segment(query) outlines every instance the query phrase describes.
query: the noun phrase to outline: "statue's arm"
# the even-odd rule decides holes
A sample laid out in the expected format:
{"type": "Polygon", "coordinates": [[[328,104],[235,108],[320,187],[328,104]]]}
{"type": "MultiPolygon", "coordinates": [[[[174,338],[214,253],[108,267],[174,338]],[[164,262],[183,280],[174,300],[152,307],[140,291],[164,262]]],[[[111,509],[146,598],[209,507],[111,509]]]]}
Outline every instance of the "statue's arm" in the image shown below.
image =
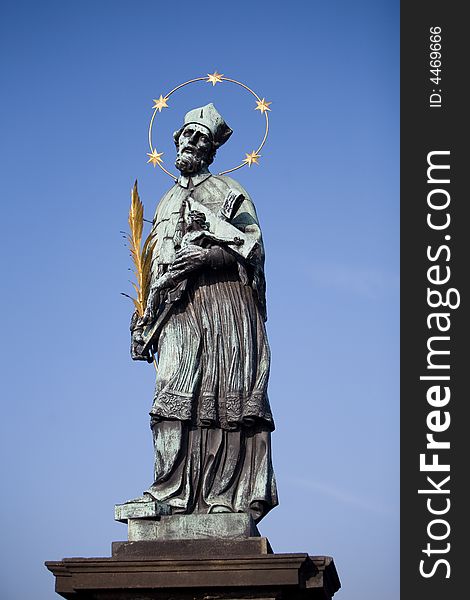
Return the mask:
{"type": "Polygon", "coordinates": [[[174,261],[170,266],[168,272],[178,281],[194,272],[203,268],[222,269],[226,268],[233,264],[237,261],[234,256],[220,245],[213,245],[209,247],[203,247],[196,245],[190,245],[177,253],[174,261]]]}
{"type": "Polygon", "coordinates": [[[229,188],[236,193],[243,195],[243,201],[230,222],[235,227],[241,231],[259,246],[261,255],[264,257],[264,250],[261,230],[255,206],[248,192],[235,180],[227,176],[223,176],[222,178],[229,188]]]}
{"type": "MultiPolygon", "coordinates": [[[[256,242],[254,252],[250,254],[248,258],[244,263],[247,275],[247,282],[249,282],[257,299],[261,314],[265,320],[267,319],[266,298],[266,285],[264,273],[264,266],[265,258],[264,247],[261,230],[255,206],[249,195],[239,183],[229,177],[225,176],[224,178],[232,188],[243,194],[244,199],[235,216],[232,220],[232,224],[239,229],[254,242],[256,242]]],[[[241,272],[242,279],[244,274],[241,272]]]]}

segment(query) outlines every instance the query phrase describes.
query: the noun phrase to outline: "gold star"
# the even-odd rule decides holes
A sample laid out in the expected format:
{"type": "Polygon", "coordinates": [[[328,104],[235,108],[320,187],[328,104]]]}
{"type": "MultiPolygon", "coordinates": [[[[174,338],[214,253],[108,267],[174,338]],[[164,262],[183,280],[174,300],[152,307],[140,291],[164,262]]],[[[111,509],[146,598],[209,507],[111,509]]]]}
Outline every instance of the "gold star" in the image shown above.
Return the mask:
{"type": "Polygon", "coordinates": [[[258,161],[261,155],[254,151],[250,154],[246,153],[246,158],[243,162],[247,164],[251,167],[251,164],[258,164],[258,161]]]}
{"type": "Polygon", "coordinates": [[[258,101],[256,102],[257,106],[255,109],[256,110],[260,110],[260,111],[263,115],[265,111],[270,111],[272,110],[268,107],[273,103],[271,102],[266,102],[264,97],[261,101],[258,101]]]}
{"type": "Polygon", "coordinates": [[[215,86],[217,82],[222,82],[222,80],[223,74],[219,74],[216,70],[213,74],[207,74],[208,76],[207,82],[213,83],[211,84],[214,86],[215,86]]]}
{"type": "Polygon", "coordinates": [[[166,97],[164,98],[161,94],[159,99],[155,99],[152,101],[156,104],[151,108],[156,109],[160,112],[161,112],[162,108],[167,107],[168,107],[167,100],[169,99],[166,97]]]}
{"type": "Polygon", "coordinates": [[[147,163],[152,163],[154,167],[158,164],[164,163],[161,157],[163,155],[163,151],[162,153],[158,153],[154,148],[152,152],[153,153],[148,153],[146,154],[150,157],[147,163]]]}

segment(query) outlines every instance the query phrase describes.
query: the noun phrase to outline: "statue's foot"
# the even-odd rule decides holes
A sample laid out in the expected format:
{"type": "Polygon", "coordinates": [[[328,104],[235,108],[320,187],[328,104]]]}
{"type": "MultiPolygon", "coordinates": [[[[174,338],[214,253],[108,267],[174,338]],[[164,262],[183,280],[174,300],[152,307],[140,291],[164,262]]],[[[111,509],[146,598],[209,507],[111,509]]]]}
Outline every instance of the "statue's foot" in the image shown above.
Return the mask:
{"type": "Polygon", "coordinates": [[[168,516],[172,514],[172,509],[168,504],[161,502],[156,499],[148,492],[144,492],[142,496],[128,501],[122,504],[115,506],[115,519],[121,522],[127,522],[131,519],[157,519],[163,516],[168,516]]]}
{"type": "Polygon", "coordinates": [[[127,501],[126,500],[125,504],[144,503],[151,502],[155,502],[156,500],[150,493],[146,492],[141,496],[127,501]]]}
{"type": "Polygon", "coordinates": [[[219,505],[214,505],[216,506],[212,506],[209,511],[210,514],[213,514],[218,513],[216,514],[225,513],[231,513],[232,511],[227,506],[219,505]]]}
{"type": "Polygon", "coordinates": [[[130,500],[120,505],[115,505],[115,519],[124,522],[129,519],[149,519],[158,518],[162,516],[168,516],[172,514],[172,507],[166,503],[157,500],[153,495],[148,492],[144,492],[142,496],[130,500]]]}

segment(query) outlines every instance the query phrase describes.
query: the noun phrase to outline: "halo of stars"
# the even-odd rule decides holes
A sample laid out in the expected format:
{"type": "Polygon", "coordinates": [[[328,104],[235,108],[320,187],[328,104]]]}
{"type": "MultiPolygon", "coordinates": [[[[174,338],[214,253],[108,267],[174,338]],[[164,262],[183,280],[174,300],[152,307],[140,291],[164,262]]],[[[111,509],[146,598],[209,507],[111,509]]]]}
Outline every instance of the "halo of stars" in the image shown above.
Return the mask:
{"type": "Polygon", "coordinates": [[[203,81],[214,86],[219,83],[228,82],[240,86],[252,94],[256,99],[256,107],[253,109],[257,111],[265,118],[265,130],[263,138],[257,149],[249,153],[245,153],[245,157],[240,164],[219,173],[221,175],[232,172],[245,166],[254,164],[258,165],[261,156],[260,152],[266,141],[269,129],[269,121],[268,114],[271,110],[270,106],[273,102],[268,102],[265,98],[261,98],[251,89],[243,83],[227,77],[215,70],[213,74],[209,74],[205,77],[198,77],[187,81],[177,86],[165,95],[160,94],[159,98],[153,100],[153,113],[150,122],[148,134],[148,138],[150,150],[147,154],[149,158],[147,162],[159,167],[168,175],[176,181],[177,177],[167,170],[163,165],[163,152],[158,152],[152,141],[152,130],[154,121],[157,113],[161,113],[163,109],[169,107],[168,103],[170,96],[178,90],[187,85],[198,82],[203,81]]]}

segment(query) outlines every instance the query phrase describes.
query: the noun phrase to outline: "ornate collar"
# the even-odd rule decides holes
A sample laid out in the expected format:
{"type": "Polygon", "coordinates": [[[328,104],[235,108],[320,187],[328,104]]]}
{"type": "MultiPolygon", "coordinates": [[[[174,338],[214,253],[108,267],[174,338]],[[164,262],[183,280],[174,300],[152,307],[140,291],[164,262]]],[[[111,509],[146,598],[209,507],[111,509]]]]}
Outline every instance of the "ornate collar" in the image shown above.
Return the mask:
{"type": "Polygon", "coordinates": [[[190,178],[194,186],[197,186],[212,175],[207,169],[204,171],[202,171],[194,175],[188,176],[181,175],[178,179],[178,184],[182,187],[188,189],[190,178]]]}

